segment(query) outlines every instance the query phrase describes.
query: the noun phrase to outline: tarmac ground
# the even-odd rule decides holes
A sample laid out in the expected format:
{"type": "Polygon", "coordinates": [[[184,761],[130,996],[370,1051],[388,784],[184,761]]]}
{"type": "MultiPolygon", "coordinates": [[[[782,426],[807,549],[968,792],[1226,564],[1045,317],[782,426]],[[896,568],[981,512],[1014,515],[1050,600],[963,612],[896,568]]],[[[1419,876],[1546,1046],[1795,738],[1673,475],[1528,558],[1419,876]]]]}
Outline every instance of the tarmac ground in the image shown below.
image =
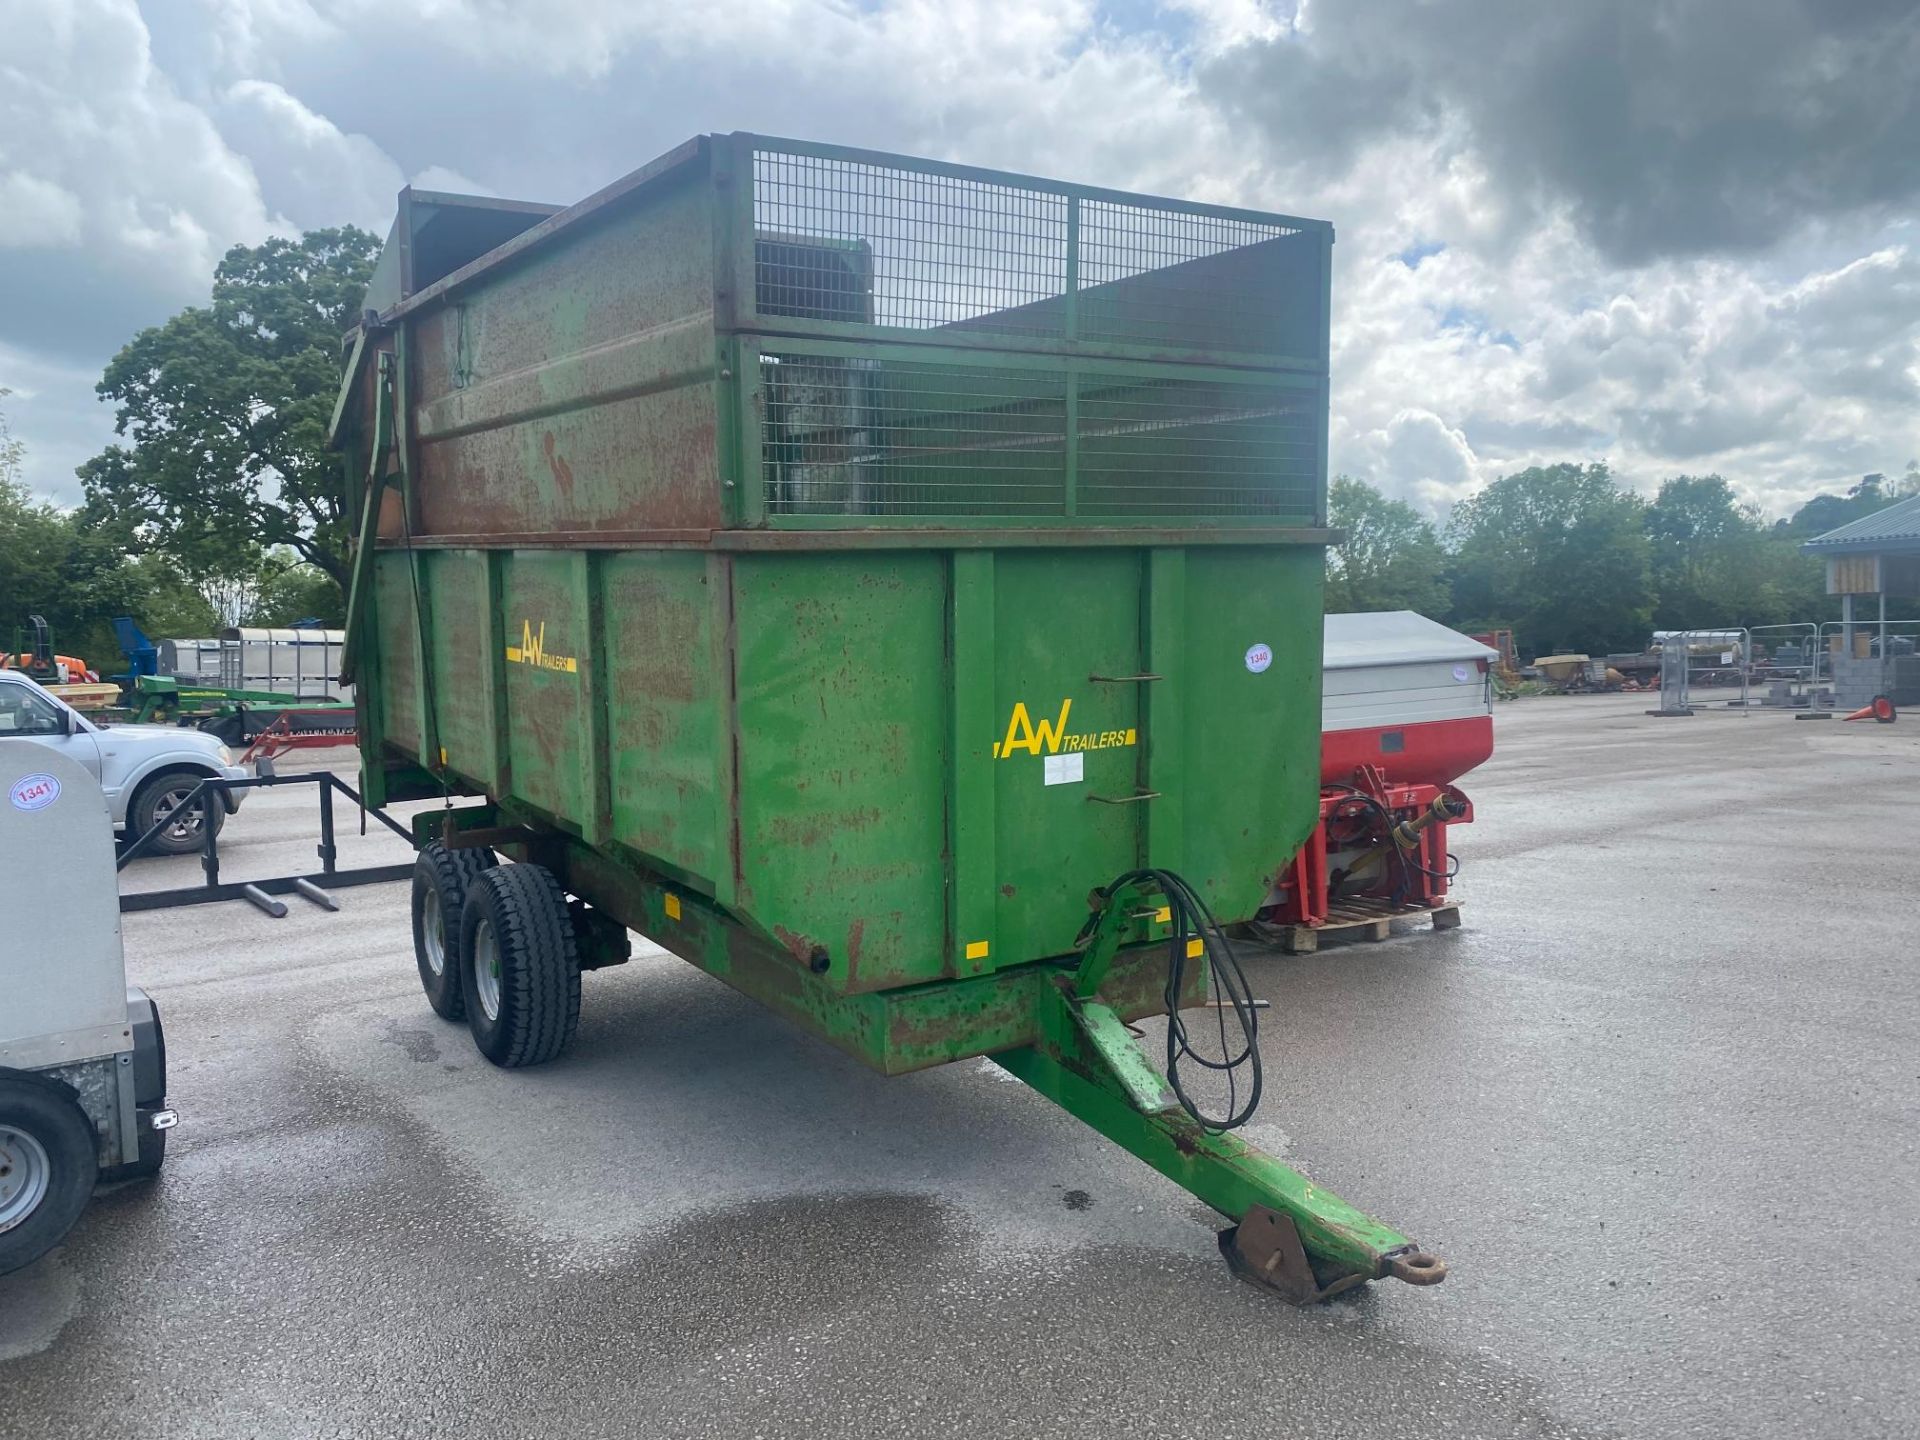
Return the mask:
{"type": "MultiPolygon", "coordinates": [[[[1449,1259],[1453,1274],[1435,1290],[1389,1283],[1299,1311],[1232,1280],[1216,1252],[1213,1214],[985,1061],[889,1080],[869,1073],[688,966],[658,953],[586,978],[581,1034],[564,1059],[535,1071],[495,1071],[418,993],[402,883],[341,891],[337,915],[293,899],[280,921],[238,903],[127,916],[128,971],[162,1006],[178,1126],[161,1179],[102,1191],[63,1247],[0,1283],[0,1436],[964,1437],[1911,1436],[1920,1432],[1920,981],[1914,823],[1920,718],[1882,727],[1713,708],[1685,720],[1648,717],[1646,696],[1524,700],[1499,708],[1495,760],[1464,780],[1478,818],[1455,832],[1464,927],[1246,961],[1263,1013],[1268,1095],[1249,1138],[1449,1259]]],[[[252,796],[222,841],[231,878],[308,868],[315,836],[312,795],[294,790],[252,796]]],[[[347,865],[406,858],[404,845],[378,832],[344,838],[347,865]]],[[[129,888],[193,882],[192,859],[131,865],[129,888]]]]}

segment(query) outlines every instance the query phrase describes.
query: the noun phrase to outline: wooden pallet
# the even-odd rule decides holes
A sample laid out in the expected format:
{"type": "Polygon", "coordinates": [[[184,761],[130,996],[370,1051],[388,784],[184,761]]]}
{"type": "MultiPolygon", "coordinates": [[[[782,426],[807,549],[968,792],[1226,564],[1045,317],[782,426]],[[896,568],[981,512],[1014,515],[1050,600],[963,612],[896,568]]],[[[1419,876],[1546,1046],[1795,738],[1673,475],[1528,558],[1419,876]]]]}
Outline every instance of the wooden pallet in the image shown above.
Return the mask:
{"type": "Polygon", "coordinates": [[[1451,903],[1435,907],[1415,905],[1394,906],[1386,901],[1355,899],[1342,901],[1330,907],[1329,916],[1321,925],[1257,925],[1259,936],[1289,954],[1312,953],[1318,949],[1322,937],[1334,934],[1381,942],[1391,935],[1393,921],[1429,917],[1435,931],[1457,928],[1461,925],[1459,905],[1451,903]]]}

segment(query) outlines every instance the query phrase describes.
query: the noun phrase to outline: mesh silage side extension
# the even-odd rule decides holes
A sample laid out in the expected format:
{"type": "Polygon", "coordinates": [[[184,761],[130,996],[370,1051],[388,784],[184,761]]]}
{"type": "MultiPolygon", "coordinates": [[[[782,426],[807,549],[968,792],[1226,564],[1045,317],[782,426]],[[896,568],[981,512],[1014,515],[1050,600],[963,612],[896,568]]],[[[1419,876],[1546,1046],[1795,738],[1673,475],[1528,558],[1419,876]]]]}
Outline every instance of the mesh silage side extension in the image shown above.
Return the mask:
{"type": "Polygon", "coordinates": [[[1042,182],[764,147],[754,151],[755,311],[766,329],[796,321],[840,344],[766,343],[761,353],[765,503],[770,516],[1053,518],[1243,517],[1309,523],[1318,512],[1322,392],[1273,373],[1311,359],[1319,342],[1319,238],[1279,218],[1263,220],[1172,203],[1127,202],[1042,182]]]}

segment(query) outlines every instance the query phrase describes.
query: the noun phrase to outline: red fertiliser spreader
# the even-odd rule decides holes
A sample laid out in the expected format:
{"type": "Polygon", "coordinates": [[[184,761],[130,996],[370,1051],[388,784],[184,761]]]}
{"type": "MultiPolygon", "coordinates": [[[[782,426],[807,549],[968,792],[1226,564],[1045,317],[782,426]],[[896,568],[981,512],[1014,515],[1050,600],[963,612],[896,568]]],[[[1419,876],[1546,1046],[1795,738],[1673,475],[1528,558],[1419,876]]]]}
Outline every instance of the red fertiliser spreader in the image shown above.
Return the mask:
{"type": "Polygon", "coordinates": [[[1328,931],[1356,930],[1369,939],[1385,939],[1394,919],[1430,916],[1436,929],[1454,928],[1460,922],[1447,890],[1458,865],[1447,849],[1447,826],[1473,820],[1471,803],[1453,782],[1489,758],[1493,747],[1491,665],[1499,659],[1495,650],[1412,611],[1326,615],[1325,619],[1320,823],[1279,877],[1260,924],[1287,950],[1309,952],[1328,931]]]}

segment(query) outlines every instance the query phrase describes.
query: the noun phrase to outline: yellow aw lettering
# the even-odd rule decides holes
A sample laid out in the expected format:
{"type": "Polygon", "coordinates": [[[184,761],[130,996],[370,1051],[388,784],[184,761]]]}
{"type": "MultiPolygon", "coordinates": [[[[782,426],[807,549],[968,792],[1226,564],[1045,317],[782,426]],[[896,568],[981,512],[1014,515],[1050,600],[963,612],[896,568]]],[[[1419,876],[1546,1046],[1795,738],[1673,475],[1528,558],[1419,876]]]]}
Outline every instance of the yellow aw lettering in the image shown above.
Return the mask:
{"type": "Polygon", "coordinates": [[[998,751],[1000,758],[1006,758],[1018,750],[1033,755],[1058,753],[1068,720],[1072,701],[1068,698],[1063,701],[1057,720],[1050,721],[1044,718],[1035,727],[1023,702],[1016,702],[1006,736],[998,751]]]}
{"type": "Polygon", "coordinates": [[[505,650],[506,659],[511,663],[525,664],[543,670],[573,674],[578,674],[578,657],[552,654],[545,649],[545,620],[536,632],[530,620],[524,620],[520,646],[506,645],[505,650]]]}

